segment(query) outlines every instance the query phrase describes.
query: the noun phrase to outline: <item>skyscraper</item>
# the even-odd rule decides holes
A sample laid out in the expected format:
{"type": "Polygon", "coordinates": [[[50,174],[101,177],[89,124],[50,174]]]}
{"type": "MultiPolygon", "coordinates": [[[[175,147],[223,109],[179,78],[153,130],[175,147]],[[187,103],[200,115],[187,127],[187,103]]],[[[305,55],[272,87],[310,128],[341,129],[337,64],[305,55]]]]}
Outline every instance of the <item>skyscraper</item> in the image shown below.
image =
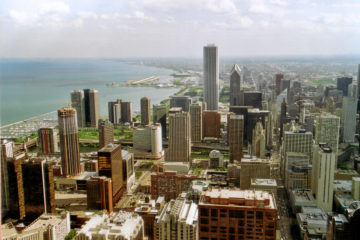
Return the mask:
{"type": "Polygon", "coordinates": [[[344,96],[348,96],[348,86],[352,83],[353,79],[352,77],[340,77],[338,78],[337,79],[337,89],[342,91],[343,95],[344,96]]]}
{"type": "Polygon", "coordinates": [[[350,84],[348,87],[348,95],[344,97],[343,98],[343,138],[344,142],[350,142],[350,143],[355,141],[356,124],[356,120],[357,106],[358,100],[357,91],[358,93],[357,86],[354,84],[350,84]]]}
{"type": "Polygon", "coordinates": [[[174,114],[169,114],[169,137],[168,150],[166,153],[166,161],[185,162],[190,162],[191,147],[190,124],[190,120],[189,113],[178,113],[174,114]]]}
{"type": "Polygon", "coordinates": [[[241,103],[241,87],[242,75],[240,67],[236,64],[235,64],[232,69],[231,71],[230,80],[230,106],[239,106],[241,103]]]}
{"type": "Polygon", "coordinates": [[[315,146],[313,161],[312,191],[316,198],[316,202],[318,207],[323,208],[327,212],[332,211],[333,201],[333,191],[334,173],[336,165],[336,153],[332,151],[330,147],[325,144],[321,143],[321,144],[315,146]]]}
{"type": "Polygon", "coordinates": [[[244,119],[243,115],[230,115],[229,120],[228,134],[230,153],[230,161],[232,164],[235,160],[240,161],[243,156],[243,148],[244,128],[244,119]]]}
{"type": "Polygon", "coordinates": [[[1,215],[4,216],[6,215],[10,208],[10,196],[9,189],[8,172],[8,168],[7,163],[8,159],[13,157],[13,142],[8,142],[5,140],[1,140],[0,149],[0,154],[1,154],[0,158],[1,164],[0,168],[1,172],[1,202],[1,215]]]}
{"type": "Polygon", "coordinates": [[[148,97],[145,97],[141,98],[141,124],[145,125],[149,125],[150,123],[151,112],[150,107],[150,99],[148,97]]]}
{"type": "Polygon", "coordinates": [[[75,107],[75,109],[77,113],[77,119],[78,127],[81,128],[85,127],[86,125],[85,120],[85,105],[84,92],[81,90],[73,90],[71,93],[71,104],[74,109],[75,107]]]}
{"type": "Polygon", "coordinates": [[[121,122],[124,123],[131,123],[132,121],[132,106],[131,102],[121,102],[121,122]]]}
{"type": "Polygon", "coordinates": [[[281,104],[280,122],[280,138],[282,138],[283,134],[283,125],[285,124],[286,120],[287,107],[287,103],[285,102],[285,98],[284,98],[282,103],[281,104]]]}
{"type": "Polygon", "coordinates": [[[104,177],[93,177],[88,180],[87,181],[87,208],[90,209],[95,209],[106,210],[110,213],[111,213],[113,208],[112,195],[112,182],[110,178],[104,177]]]}
{"type": "Polygon", "coordinates": [[[321,115],[316,117],[316,125],[315,138],[315,142],[316,144],[323,143],[327,143],[327,144],[333,152],[337,153],[338,149],[339,137],[340,122],[340,118],[334,115],[327,113],[322,113],[321,115]]]}
{"type": "Polygon", "coordinates": [[[111,122],[107,121],[104,121],[100,120],[99,123],[99,130],[98,128],[99,134],[99,147],[100,149],[104,147],[109,144],[114,142],[114,126],[111,122]]]}
{"type": "Polygon", "coordinates": [[[99,103],[98,91],[97,90],[89,89],[84,89],[84,93],[85,113],[85,118],[86,126],[89,127],[97,128],[98,126],[98,121],[100,112],[99,103]]]}
{"type": "Polygon", "coordinates": [[[218,47],[212,44],[208,44],[210,45],[205,46],[203,50],[203,66],[204,88],[204,99],[207,105],[207,110],[218,110],[219,94],[219,71],[218,52],[218,47]]]}
{"type": "Polygon", "coordinates": [[[179,107],[181,107],[183,112],[189,112],[189,107],[191,103],[191,98],[188,96],[174,96],[170,98],[170,108],[179,107]]]}
{"type": "Polygon", "coordinates": [[[280,73],[279,73],[275,75],[275,89],[277,94],[281,93],[280,92],[280,87],[282,78],[283,80],[284,75],[280,73]]]}
{"type": "Polygon", "coordinates": [[[202,105],[198,103],[195,103],[190,105],[190,112],[191,132],[191,142],[201,142],[202,138],[202,105]]]}
{"type": "Polygon", "coordinates": [[[58,110],[58,120],[60,140],[61,159],[63,175],[66,176],[73,176],[78,174],[81,172],[80,163],[80,153],[79,146],[78,129],[76,117],[77,116],[76,111],[74,108],[65,107],[58,110]]]}
{"type": "Polygon", "coordinates": [[[123,179],[123,161],[122,156],[121,145],[109,144],[103,148],[98,151],[98,160],[99,176],[103,176],[107,177],[111,179],[112,183],[113,204],[116,204],[120,200],[123,193],[126,187],[125,187],[123,179]]]}
{"type": "Polygon", "coordinates": [[[156,123],[160,123],[162,128],[162,137],[165,138],[166,138],[167,132],[167,125],[166,121],[167,115],[166,105],[162,104],[155,104],[157,105],[153,105],[153,122],[156,123]]]}
{"type": "Polygon", "coordinates": [[[54,128],[40,128],[38,131],[39,144],[41,152],[41,153],[46,154],[53,154],[57,152],[58,150],[58,145],[57,136],[56,132],[54,128]]]}
{"type": "Polygon", "coordinates": [[[115,125],[120,123],[121,115],[121,101],[120,99],[117,101],[112,101],[108,102],[108,111],[109,121],[115,125]]]}
{"type": "Polygon", "coordinates": [[[215,111],[203,111],[202,117],[203,137],[206,138],[204,137],[220,138],[221,134],[220,127],[221,129],[221,115],[219,112],[215,111]]]}

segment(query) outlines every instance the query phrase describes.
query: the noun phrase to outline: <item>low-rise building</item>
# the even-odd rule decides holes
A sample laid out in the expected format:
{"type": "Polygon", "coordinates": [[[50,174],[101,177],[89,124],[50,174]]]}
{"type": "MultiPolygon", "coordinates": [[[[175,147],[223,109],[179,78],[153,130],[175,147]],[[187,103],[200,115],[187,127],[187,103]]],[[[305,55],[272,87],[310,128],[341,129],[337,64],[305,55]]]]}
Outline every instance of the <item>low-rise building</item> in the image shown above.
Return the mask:
{"type": "Polygon", "coordinates": [[[277,194],[277,183],[275,179],[268,179],[256,178],[252,178],[251,181],[250,189],[259,190],[265,191],[272,192],[275,198],[276,198],[277,194]]]}
{"type": "Polygon", "coordinates": [[[298,213],[300,212],[302,207],[316,207],[316,203],[315,199],[312,194],[310,190],[296,189],[289,192],[290,196],[290,202],[293,213],[298,213]]]}
{"type": "Polygon", "coordinates": [[[138,214],[130,212],[118,211],[120,212],[114,212],[108,216],[104,214],[100,215],[95,215],[90,218],[90,220],[85,223],[77,233],[74,240],[83,240],[100,239],[107,240],[114,239],[131,240],[133,239],[140,240],[144,239],[144,223],[142,218],[138,214]]]}
{"type": "Polygon", "coordinates": [[[314,239],[312,240],[321,239],[325,239],[326,237],[327,232],[328,228],[328,217],[326,213],[321,208],[311,207],[302,207],[302,209],[301,213],[297,213],[296,215],[297,221],[299,226],[302,239],[314,239]]]}

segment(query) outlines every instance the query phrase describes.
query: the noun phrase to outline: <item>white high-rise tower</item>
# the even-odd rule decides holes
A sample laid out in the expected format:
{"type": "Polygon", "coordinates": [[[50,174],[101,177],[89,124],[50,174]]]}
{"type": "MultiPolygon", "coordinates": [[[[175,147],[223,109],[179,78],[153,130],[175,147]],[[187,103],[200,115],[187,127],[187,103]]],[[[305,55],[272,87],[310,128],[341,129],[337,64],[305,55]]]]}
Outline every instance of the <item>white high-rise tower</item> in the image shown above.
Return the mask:
{"type": "Polygon", "coordinates": [[[204,87],[204,100],[207,105],[207,110],[218,110],[219,94],[219,68],[218,53],[218,49],[216,45],[210,44],[205,46],[203,50],[203,65],[204,87]]]}
{"type": "Polygon", "coordinates": [[[350,143],[355,141],[356,123],[357,103],[358,105],[357,86],[354,84],[350,84],[348,87],[348,96],[343,97],[343,138],[344,142],[348,142],[350,143]]]}

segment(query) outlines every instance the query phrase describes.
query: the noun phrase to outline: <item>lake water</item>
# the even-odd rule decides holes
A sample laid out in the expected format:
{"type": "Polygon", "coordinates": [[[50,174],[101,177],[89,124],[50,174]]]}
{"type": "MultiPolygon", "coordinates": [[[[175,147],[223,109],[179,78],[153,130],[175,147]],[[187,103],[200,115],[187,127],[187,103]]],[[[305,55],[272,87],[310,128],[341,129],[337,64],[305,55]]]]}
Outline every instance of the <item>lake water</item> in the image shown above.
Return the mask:
{"type": "Polygon", "coordinates": [[[82,89],[89,88],[99,90],[100,112],[102,116],[107,116],[107,102],[120,98],[126,101],[131,101],[133,106],[133,111],[140,111],[140,98],[147,95],[151,100],[151,104],[155,104],[177,92],[180,89],[172,88],[130,87],[107,87],[106,83],[123,83],[129,80],[136,80],[151,76],[158,76],[171,79],[172,70],[158,68],[127,62],[123,60],[91,59],[62,60],[30,59],[0,59],[0,126],[13,122],[21,120],[44,113],[53,111],[68,105],[65,103],[70,101],[70,92],[75,89],[82,89]]]}

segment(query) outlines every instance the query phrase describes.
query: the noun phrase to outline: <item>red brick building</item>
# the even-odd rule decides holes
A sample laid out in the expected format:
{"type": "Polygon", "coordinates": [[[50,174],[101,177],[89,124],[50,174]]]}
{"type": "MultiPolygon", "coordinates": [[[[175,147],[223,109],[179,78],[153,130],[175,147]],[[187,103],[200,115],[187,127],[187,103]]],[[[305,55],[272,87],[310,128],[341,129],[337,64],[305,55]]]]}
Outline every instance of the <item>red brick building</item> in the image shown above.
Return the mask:
{"type": "Polygon", "coordinates": [[[179,174],[175,171],[166,171],[168,172],[153,173],[151,176],[151,197],[156,198],[160,196],[164,196],[166,201],[168,201],[172,199],[176,199],[181,192],[189,190],[190,183],[194,180],[203,179],[196,175],[187,175],[179,174]]]}
{"type": "Polygon", "coordinates": [[[199,240],[210,240],[214,239],[221,240],[255,239],[276,240],[276,235],[277,208],[276,208],[275,199],[272,194],[264,191],[242,190],[216,189],[212,189],[203,193],[198,206],[199,230],[199,240]]]}

